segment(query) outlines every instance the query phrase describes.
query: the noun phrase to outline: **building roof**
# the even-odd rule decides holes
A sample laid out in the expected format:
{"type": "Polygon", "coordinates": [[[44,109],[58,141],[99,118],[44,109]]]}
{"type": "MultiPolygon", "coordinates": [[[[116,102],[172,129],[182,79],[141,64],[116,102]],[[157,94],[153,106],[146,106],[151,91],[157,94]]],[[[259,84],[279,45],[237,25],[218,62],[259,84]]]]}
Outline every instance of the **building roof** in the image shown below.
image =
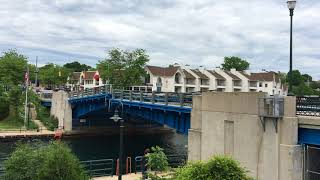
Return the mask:
{"type": "Polygon", "coordinates": [[[153,75],[160,76],[173,76],[177,71],[179,67],[169,66],[171,67],[164,67],[150,66],[146,66],[153,75]]]}
{"type": "Polygon", "coordinates": [[[223,71],[228,75],[234,80],[242,80],[237,76],[228,71],[223,71]]]}
{"type": "Polygon", "coordinates": [[[278,83],[280,80],[280,78],[278,74],[274,72],[262,72],[260,73],[251,73],[250,77],[250,81],[252,79],[258,81],[274,81],[274,80],[278,83]]]}
{"type": "Polygon", "coordinates": [[[183,70],[183,72],[187,79],[195,79],[197,78],[192,75],[192,74],[185,70],[183,70]]]}
{"type": "Polygon", "coordinates": [[[70,75],[70,79],[73,80],[79,80],[80,78],[81,72],[74,72],[70,75]]]}
{"type": "Polygon", "coordinates": [[[197,69],[192,69],[190,70],[202,79],[210,79],[208,77],[197,69]]]}
{"type": "Polygon", "coordinates": [[[216,79],[220,79],[224,80],[226,79],[215,71],[213,70],[207,70],[209,73],[213,75],[216,79]]]}
{"type": "Polygon", "coordinates": [[[83,74],[84,74],[84,78],[82,79],[89,80],[93,80],[94,74],[97,72],[95,71],[84,71],[83,74]]]}

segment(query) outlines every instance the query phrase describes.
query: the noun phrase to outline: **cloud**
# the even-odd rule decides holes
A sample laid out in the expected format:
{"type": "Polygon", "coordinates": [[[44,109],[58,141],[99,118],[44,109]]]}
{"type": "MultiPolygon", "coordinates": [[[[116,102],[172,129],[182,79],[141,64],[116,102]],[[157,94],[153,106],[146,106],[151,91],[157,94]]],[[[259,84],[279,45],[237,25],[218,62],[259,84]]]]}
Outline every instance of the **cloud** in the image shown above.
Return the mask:
{"type": "MultiPolygon", "coordinates": [[[[268,1],[250,0],[235,1],[231,0],[220,1],[204,0],[152,0],[148,1],[138,0],[97,0],[87,1],[83,0],[43,1],[31,0],[27,1],[19,0],[1,1],[0,12],[0,50],[5,51],[11,48],[15,48],[20,52],[27,55],[32,62],[37,55],[42,64],[53,62],[61,64],[75,59],[93,66],[106,56],[106,52],[114,47],[129,50],[140,48],[146,49],[151,58],[151,64],[160,65],[167,65],[176,62],[184,64],[189,64],[194,67],[201,65],[211,68],[221,65],[224,56],[239,56],[251,62],[251,70],[256,71],[263,69],[278,71],[288,71],[289,55],[289,14],[285,1],[272,0],[268,1]]],[[[320,2],[313,0],[299,0],[294,14],[293,55],[294,67],[305,73],[311,74],[314,78],[319,79],[320,57],[320,15],[317,11],[320,7],[320,2]]]]}

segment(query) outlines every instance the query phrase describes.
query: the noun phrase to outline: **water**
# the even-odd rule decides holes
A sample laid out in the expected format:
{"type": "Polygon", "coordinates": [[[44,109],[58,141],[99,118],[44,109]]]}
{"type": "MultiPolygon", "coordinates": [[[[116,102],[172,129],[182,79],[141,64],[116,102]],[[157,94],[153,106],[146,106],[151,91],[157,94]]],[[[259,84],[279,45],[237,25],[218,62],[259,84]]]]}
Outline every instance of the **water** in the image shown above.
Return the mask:
{"type": "MultiPolygon", "coordinates": [[[[137,156],[142,155],[145,149],[157,145],[163,148],[166,154],[187,154],[186,144],[187,146],[187,137],[188,136],[170,132],[163,134],[150,134],[138,135],[132,134],[124,136],[124,153],[127,157],[131,157],[133,158],[137,156]]],[[[67,143],[75,154],[80,160],[87,160],[107,158],[115,159],[118,157],[119,147],[119,134],[114,135],[94,136],[71,137],[63,138],[63,141],[67,143]]],[[[14,150],[16,141],[0,142],[0,156],[8,156],[14,150]]],[[[41,139],[41,141],[48,142],[50,139],[41,139]]]]}

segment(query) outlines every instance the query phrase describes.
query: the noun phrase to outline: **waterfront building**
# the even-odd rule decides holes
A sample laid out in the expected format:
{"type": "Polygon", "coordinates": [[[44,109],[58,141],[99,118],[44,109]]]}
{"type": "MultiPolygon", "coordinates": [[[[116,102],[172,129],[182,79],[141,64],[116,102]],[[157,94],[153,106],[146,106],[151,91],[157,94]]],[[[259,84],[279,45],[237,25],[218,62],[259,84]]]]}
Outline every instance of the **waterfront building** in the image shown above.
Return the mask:
{"type": "Polygon", "coordinates": [[[67,82],[67,86],[72,88],[73,89],[77,87],[80,87],[80,89],[94,88],[95,87],[103,86],[107,83],[100,77],[99,71],[84,71],[80,72],[74,72],[68,77],[67,82]]]}
{"type": "Polygon", "coordinates": [[[282,84],[279,73],[273,72],[262,72],[252,73],[249,71],[236,71],[234,68],[229,71],[223,70],[218,68],[210,70],[202,67],[198,69],[193,69],[188,66],[179,65],[178,63],[167,67],[147,66],[144,68],[149,76],[147,84],[153,91],[162,92],[183,92],[181,93],[192,92],[217,91],[226,92],[266,92],[270,95],[286,95],[287,93],[286,87],[282,84]]]}

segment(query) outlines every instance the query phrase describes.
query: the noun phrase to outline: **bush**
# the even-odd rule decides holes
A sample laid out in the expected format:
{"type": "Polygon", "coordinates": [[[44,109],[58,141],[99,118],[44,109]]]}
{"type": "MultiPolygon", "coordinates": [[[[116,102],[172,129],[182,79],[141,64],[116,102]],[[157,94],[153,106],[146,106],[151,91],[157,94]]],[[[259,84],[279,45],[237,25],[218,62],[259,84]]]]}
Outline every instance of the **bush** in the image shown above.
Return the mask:
{"type": "Polygon", "coordinates": [[[168,160],[164,152],[163,153],[163,149],[158,146],[154,146],[156,147],[152,147],[151,150],[152,152],[147,154],[146,156],[147,158],[147,165],[151,170],[156,171],[164,171],[168,169],[168,160]]]}
{"type": "Polygon", "coordinates": [[[47,128],[48,129],[52,131],[56,128],[58,127],[58,120],[55,118],[51,116],[50,115],[49,109],[47,109],[47,108],[40,105],[38,106],[37,107],[37,117],[47,128]]]}
{"type": "Polygon", "coordinates": [[[2,120],[6,118],[9,114],[9,102],[7,97],[3,94],[1,95],[0,93],[0,120],[2,120]]]}
{"type": "Polygon", "coordinates": [[[87,180],[89,179],[85,172],[81,166],[79,160],[73,155],[71,151],[64,143],[58,142],[50,142],[47,146],[42,143],[32,144],[19,144],[15,151],[14,151],[9,159],[5,163],[5,173],[4,178],[7,180],[41,180],[45,179],[56,180],[87,180]]]}
{"type": "Polygon", "coordinates": [[[239,162],[229,157],[225,156],[215,156],[215,157],[207,162],[203,163],[204,162],[192,162],[183,167],[178,168],[176,172],[175,177],[174,179],[181,180],[195,180],[193,179],[202,180],[206,180],[210,179],[217,180],[246,180],[253,179],[248,176],[247,175],[247,171],[242,167],[241,167],[239,162]]]}

